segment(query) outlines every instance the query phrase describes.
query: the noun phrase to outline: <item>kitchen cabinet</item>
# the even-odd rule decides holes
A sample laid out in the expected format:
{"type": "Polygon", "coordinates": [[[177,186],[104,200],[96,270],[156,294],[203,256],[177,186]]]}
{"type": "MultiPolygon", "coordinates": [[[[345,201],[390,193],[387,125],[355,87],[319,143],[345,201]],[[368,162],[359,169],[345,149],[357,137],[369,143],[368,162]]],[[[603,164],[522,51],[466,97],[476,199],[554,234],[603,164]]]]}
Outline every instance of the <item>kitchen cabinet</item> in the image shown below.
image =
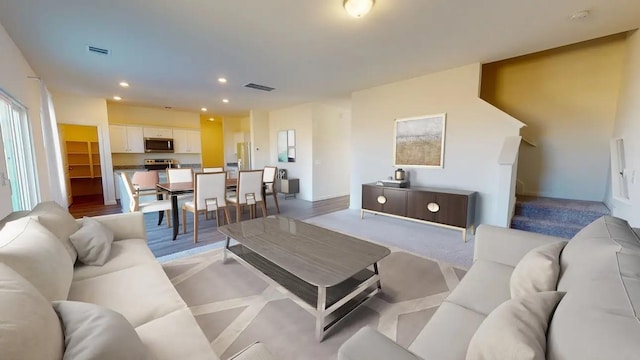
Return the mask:
{"type": "Polygon", "coordinates": [[[147,138],[156,138],[169,139],[173,138],[173,129],[169,128],[161,128],[149,127],[145,127],[143,130],[144,137],[147,138]]]}
{"type": "Polygon", "coordinates": [[[110,131],[111,153],[144,153],[144,143],[143,128],[141,127],[117,125],[110,125],[109,129],[110,131]]]}
{"type": "Polygon", "coordinates": [[[361,219],[365,213],[369,213],[393,216],[461,230],[463,238],[466,242],[466,232],[469,228],[474,232],[474,217],[476,192],[462,190],[425,187],[398,188],[381,186],[373,184],[362,184],[362,202],[361,219]]]}
{"type": "Polygon", "coordinates": [[[174,149],[174,153],[192,153],[197,154],[201,153],[201,142],[200,131],[195,130],[173,129],[174,149]]]}

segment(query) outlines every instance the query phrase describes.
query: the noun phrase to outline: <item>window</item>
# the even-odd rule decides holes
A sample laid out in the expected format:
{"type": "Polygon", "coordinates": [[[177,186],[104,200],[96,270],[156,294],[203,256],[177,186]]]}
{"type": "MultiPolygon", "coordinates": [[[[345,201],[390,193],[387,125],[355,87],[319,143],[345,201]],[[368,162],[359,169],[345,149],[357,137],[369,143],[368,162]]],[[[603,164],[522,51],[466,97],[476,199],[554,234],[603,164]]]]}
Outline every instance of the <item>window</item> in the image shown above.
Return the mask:
{"type": "MultiPolygon", "coordinates": [[[[27,114],[27,110],[24,106],[4,92],[0,90],[0,130],[4,147],[4,152],[7,168],[7,177],[11,185],[11,203],[14,211],[29,210],[39,202],[39,190],[31,129],[27,114]]],[[[5,171],[0,168],[0,172],[5,171]]]]}
{"type": "Polygon", "coordinates": [[[613,197],[620,200],[629,200],[628,187],[628,171],[626,168],[626,164],[624,144],[624,139],[620,138],[612,139],[611,146],[611,156],[612,178],[612,187],[613,197]]]}

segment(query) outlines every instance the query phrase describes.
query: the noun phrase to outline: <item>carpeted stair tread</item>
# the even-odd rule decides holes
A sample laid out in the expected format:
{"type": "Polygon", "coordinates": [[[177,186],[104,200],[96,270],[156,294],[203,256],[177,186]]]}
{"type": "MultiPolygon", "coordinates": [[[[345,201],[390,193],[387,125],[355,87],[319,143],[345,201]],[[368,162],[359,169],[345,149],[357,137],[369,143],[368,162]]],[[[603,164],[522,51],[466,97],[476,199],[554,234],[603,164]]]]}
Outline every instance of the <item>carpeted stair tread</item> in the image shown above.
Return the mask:
{"type": "Polygon", "coordinates": [[[530,218],[523,216],[517,215],[513,217],[511,227],[515,229],[539,233],[542,234],[556,236],[566,238],[571,238],[585,226],[582,225],[569,223],[546,219],[540,219],[530,218]]]}

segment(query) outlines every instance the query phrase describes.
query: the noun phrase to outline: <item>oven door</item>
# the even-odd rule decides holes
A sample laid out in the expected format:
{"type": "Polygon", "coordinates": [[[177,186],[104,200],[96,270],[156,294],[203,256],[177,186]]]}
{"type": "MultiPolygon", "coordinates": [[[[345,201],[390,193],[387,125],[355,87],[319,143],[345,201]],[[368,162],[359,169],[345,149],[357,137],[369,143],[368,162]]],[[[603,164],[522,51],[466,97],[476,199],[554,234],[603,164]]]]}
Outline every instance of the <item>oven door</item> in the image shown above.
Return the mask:
{"type": "Polygon", "coordinates": [[[145,138],[144,142],[145,146],[145,152],[150,153],[174,153],[174,146],[173,139],[161,138],[145,138]]]}

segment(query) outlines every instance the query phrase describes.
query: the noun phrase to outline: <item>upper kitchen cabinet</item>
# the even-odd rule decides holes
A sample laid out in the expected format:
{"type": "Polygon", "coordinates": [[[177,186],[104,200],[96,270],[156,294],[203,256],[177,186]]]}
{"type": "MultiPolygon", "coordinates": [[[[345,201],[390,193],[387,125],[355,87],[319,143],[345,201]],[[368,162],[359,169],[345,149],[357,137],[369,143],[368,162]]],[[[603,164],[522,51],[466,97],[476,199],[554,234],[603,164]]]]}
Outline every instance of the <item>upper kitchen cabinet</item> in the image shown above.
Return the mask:
{"type": "Polygon", "coordinates": [[[156,138],[169,139],[173,138],[173,129],[169,128],[153,128],[146,127],[143,129],[144,137],[147,138],[156,138]]]}
{"type": "Polygon", "coordinates": [[[114,153],[144,153],[144,143],[143,128],[141,127],[114,125],[110,125],[110,130],[111,152],[114,153]]]}
{"type": "Polygon", "coordinates": [[[201,138],[200,131],[193,130],[173,129],[174,149],[174,153],[201,153],[201,138]]]}

